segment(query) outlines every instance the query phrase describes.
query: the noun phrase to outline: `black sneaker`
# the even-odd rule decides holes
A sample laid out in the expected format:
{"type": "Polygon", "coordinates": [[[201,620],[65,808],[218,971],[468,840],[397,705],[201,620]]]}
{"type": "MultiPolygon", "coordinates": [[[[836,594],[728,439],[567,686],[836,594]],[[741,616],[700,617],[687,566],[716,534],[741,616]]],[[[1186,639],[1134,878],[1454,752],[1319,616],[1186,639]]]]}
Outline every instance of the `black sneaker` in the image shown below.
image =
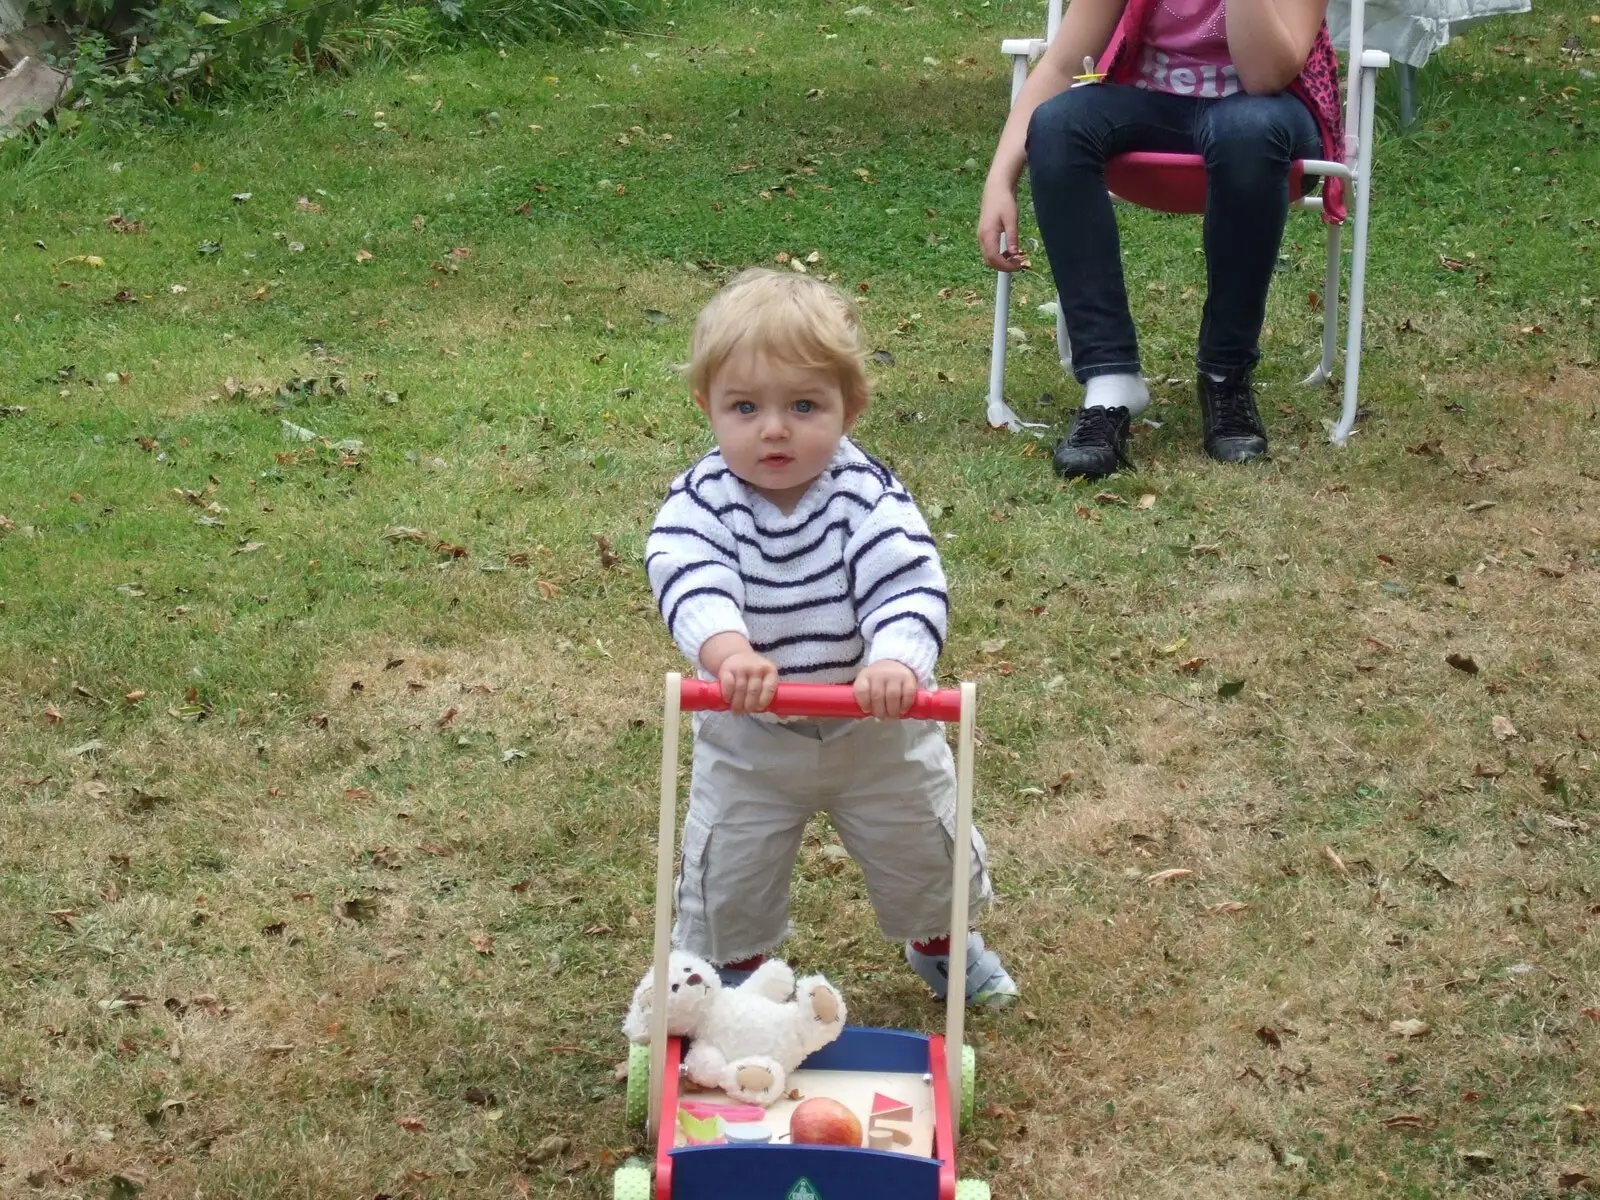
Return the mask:
{"type": "Polygon", "coordinates": [[[1249,369],[1243,369],[1216,382],[1203,369],[1197,373],[1197,394],[1202,416],[1204,449],[1211,458],[1222,462],[1245,462],[1265,457],[1268,447],[1267,438],[1254,397],[1249,369]]]}
{"type": "Polygon", "coordinates": [[[1056,473],[1065,478],[1098,479],[1113,474],[1121,467],[1133,467],[1126,450],[1131,421],[1129,410],[1121,406],[1108,407],[1097,406],[1080,408],[1067,435],[1059,444],[1054,452],[1053,463],[1056,473]]]}

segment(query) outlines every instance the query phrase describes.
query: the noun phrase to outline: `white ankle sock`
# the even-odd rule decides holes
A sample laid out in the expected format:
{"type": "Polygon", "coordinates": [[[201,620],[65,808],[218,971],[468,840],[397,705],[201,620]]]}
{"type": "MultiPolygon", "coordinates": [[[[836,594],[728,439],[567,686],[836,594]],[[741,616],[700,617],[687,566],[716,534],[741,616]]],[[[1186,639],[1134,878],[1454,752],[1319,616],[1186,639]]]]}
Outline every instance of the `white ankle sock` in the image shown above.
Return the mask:
{"type": "Polygon", "coordinates": [[[1091,378],[1086,385],[1084,407],[1125,407],[1131,415],[1137,415],[1150,405],[1150,396],[1145,382],[1137,373],[1097,375],[1091,378]]]}

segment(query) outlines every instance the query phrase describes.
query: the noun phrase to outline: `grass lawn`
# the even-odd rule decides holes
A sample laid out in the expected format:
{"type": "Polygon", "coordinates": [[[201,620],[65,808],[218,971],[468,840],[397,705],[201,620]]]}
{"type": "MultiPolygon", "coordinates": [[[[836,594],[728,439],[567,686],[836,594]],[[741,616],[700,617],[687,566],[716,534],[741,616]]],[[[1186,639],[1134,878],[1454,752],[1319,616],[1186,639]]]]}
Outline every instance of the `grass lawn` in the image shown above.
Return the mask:
{"type": "MultiPolygon", "coordinates": [[[[1018,1007],[973,1019],[981,1092],[962,1167],[1006,1197],[1554,1197],[1600,1180],[1600,783],[1600,384],[1596,333],[1600,21],[1574,0],[1478,28],[1426,69],[1420,128],[1379,133],[1361,430],[1344,450],[1324,444],[1337,396],[1297,387],[1315,357],[1323,243],[1312,217],[1293,218],[1264,341],[1263,396],[1274,459],[1241,471],[1202,457],[1189,363],[1203,277],[1195,220],[1125,213],[1129,280],[1159,401],[1133,447],[1139,470],[1097,487],[1058,483],[1044,442],[988,430],[981,419],[993,285],[970,232],[1009,82],[997,41],[1043,26],[1035,8],[803,1],[776,9],[679,2],[639,35],[370,69],[270,107],[211,111],[184,130],[0,154],[0,1179],[4,1197],[610,1196],[610,1168],[642,1147],[622,1125],[620,1016],[648,954],[660,674],[677,666],[640,566],[644,533],[669,480],[709,442],[676,374],[694,312],[734,267],[795,255],[860,298],[879,394],[858,435],[904,475],[940,537],[956,603],[944,675],[980,682],[979,819],[991,841],[999,901],[985,927],[1025,990],[1018,1007]]],[[[795,962],[839,981],[859,1022],[937,1029],[941,1012],[874,929],[858,870],[835,860],[820,822],[797,870],[795,962]]],[[[1056,366],[1043,272],[1018,281],[1009,395],[1023,414],[1063,425],[1079,393],[1056,366]]]]}

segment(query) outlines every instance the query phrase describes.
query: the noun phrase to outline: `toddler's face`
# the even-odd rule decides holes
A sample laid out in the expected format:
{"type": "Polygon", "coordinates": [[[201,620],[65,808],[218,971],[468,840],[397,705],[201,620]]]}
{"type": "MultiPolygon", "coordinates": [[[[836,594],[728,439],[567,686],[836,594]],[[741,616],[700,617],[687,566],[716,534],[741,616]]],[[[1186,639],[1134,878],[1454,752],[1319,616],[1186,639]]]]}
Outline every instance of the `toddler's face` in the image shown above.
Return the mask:
{"type": "Polygon", "coordinates": [[[713,376],[708,395],[695,397],[710,423],[725,461],[735,475],[786,513],[791,510],[832,459],[843,436],[854,426],[857,413],[848,413],[840,385],[831,373],[780,361],[761,351],[744,351],[731,356],[713,376]]]}

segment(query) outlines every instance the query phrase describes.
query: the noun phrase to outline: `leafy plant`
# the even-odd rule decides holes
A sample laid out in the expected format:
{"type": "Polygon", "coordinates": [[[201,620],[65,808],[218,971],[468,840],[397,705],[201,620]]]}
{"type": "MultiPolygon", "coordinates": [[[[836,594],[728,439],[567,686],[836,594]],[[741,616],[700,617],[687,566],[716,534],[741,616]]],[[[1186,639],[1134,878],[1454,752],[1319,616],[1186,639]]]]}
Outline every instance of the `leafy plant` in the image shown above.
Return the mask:
{"type": "Polygon", "coordinates": [[[422,4],[396,4],[378,0],[169,0],[141,5],[129,0],[31,0],[29,18],[65,26],[74,33],[74,49],[60,64],[72,73],[76,102],[57,118],[62,128],[76,127],[86,110],[132,109],[145,112],[166,110],[194,97],[222,91],[260,91],[286,86],[305,74],[325,69],[342,69],[367,53],[410,58],[454,44],[483,40],[495,44],[543,39],[573,30],[619,24],[639,13],[630,0],[430,0],[422,4]]]}

